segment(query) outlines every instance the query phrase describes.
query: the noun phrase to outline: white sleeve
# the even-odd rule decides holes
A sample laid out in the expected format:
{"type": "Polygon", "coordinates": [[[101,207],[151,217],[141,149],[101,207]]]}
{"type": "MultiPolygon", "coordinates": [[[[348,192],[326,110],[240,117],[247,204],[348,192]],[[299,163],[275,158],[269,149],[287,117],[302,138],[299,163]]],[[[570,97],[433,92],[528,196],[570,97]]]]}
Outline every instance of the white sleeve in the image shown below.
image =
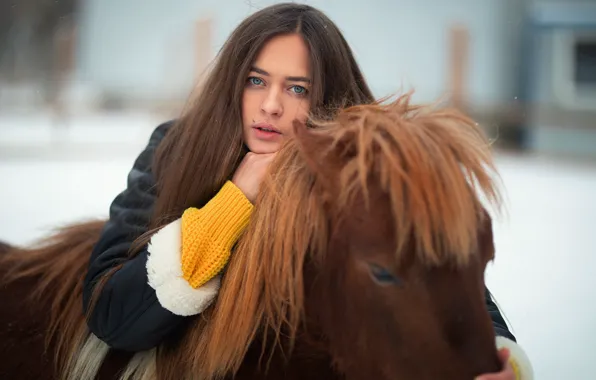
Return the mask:
{"type": "Polygon", "coordinates": [[[148,257],[146,265],[149,285],[156,291],[158,301],[166,309],[177,315],[188,316],[202,313],[212,302],[220,289],[221,274],[215,277],[197,289],[193,288],[183,276],[181,261],[182,241],[181,218],[164,227],[151,238],[148,247],[148,257]]]}

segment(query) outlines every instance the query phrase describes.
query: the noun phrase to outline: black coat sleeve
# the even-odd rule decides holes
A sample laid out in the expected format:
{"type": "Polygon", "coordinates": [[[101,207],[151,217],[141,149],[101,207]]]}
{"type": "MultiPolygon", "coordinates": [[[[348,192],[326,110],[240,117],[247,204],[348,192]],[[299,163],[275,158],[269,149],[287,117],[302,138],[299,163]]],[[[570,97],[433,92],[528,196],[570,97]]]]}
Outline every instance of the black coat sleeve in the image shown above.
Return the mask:
{"type": "Polygon", "coordinates": [[[496,336],[500,336],[516,341],[516,339],[512,333],[510,332],[504,319],[496,304],[493,300],[490,291],[485,286],[485,299],[488,311],[492,320],[496,336]]]}
{"type": "Polygon", "coordinates": [[[184,317],[178,316],[163,308],[157,300],[155,289],[149,286],[146,266],[147,258],[147,247],[131,260],[129,256],[129,250],[134,240],[147,231],[156,196],[154,180],[151,167],[154,152],[173,122],[169,122],[158,126],[151,136],[147,146],[135,161],[127,180],[127,188],[115,198],[110,207],[108,220],[92,252],[88,269],[84,282],[83,297],[83,308],[86,313],[90,312],[88,322],[89,330],[113,348],[129,351],[137,351],[149,349],[158,345],[183,321],[184,317]],[[105,284],[94,307],[89,306],[94,287],[105,273],[119,264],[124,265],[113,274],[105,284]]]}

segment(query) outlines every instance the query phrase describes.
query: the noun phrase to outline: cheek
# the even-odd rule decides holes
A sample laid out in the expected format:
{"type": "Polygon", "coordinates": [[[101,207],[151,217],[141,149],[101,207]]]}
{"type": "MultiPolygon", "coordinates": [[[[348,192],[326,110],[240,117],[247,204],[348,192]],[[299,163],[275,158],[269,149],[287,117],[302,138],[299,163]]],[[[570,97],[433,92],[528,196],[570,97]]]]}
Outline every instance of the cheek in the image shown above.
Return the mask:
{"type": "Polygon", "coordinates": [[[255,117],[258,113],[260,105],[260,97],[257,91],[246,91],[243,93],[242,104],[242,111],[244,122],[251,122],[255,117]]]}

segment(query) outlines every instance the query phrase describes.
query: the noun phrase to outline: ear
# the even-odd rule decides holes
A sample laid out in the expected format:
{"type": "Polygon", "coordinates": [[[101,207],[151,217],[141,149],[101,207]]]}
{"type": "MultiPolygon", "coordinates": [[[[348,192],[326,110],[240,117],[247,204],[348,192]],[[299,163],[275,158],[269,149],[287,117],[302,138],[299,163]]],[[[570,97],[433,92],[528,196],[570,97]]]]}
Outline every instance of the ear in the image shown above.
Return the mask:
{"type": "Polygon", "coordinates": [[[494,259],[495,251],[493,232],[492,224],[492,220],[487,210],[483,208],[481,212],[479,232],[478,241],[478,245],[482,259],[486,262],[488,262],[494,259]]]}
{"type": "Polygon", "coordinates": [[[334,142],[332,136],[323,129],[309,127],[305,123],[295,120],[293,123],[294,137],[302,153],[302,155],[308,167],[311,171],[325,187],[330,191],[337,182],[336,178],[341,166],[339,158],[337,154],[337,147],[333,146],[334,142]]]}

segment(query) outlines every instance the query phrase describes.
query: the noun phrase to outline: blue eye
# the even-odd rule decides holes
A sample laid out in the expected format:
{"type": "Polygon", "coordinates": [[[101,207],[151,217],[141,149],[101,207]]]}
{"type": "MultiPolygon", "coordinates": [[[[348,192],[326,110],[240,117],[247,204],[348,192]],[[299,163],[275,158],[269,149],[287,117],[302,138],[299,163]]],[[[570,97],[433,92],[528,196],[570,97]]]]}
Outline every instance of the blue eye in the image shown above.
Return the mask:
{"type": "Polygon", "coordinates": [[[250,84],[254,85],[259,86],[263,84],[263,80],[257,77],[249,77],[248,80],[250,84]]]}
{"type": "Polygon", "coordinates": [[[402,284],[400,280],[388,270],[378,265],[370,263],[369,266],[370,272],[373,279],[376,282],[380,285],[386,285],[384,286],[393,285],[397,285],[402,284]]]}
{"type": "Polygon", "coordinates": [[[292,86],[293,92],[297,94],[298,95],[303,95],[307,93],[307,89],[301,86],[295,85],[296,86],[292,86]]]}

